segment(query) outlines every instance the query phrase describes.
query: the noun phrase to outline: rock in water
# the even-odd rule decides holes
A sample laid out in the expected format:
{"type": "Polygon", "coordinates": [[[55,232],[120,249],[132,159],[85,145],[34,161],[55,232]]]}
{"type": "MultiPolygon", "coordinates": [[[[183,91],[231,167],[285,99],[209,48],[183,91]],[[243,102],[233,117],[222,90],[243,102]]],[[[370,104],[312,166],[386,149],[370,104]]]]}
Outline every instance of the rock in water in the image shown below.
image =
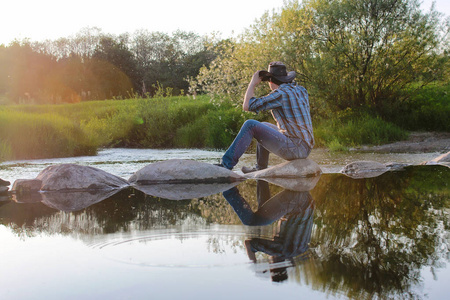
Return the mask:
{"type": "Polygon", "coordinates": [[[244,180],[245,178],[227,169],[210,164],[196,161],[179,159],[172,159],[151,164],[150,164],[139,170],[131,176],[128,182],[132,184],[141,184],[145,185],[149,184],[166,183],[215,183],[234,182],[244,180]]]}
{"type": "Polygon", "coordinates": [[[267,178],[295,178],[314,177],[320,175],[322,171],[317,163],[309,159],[298,159],[296,160],[288,161],[271,167],[263,170],[258,171],[245,174],[246,177],[250,179],[267,178]]]}
{"type": "Polygon", "coordinates": [[[349,164],[344,167],[340,172],[350,177],[355,179],[364,178],[370,178],[379,176],[390,170],[386,165],[378,162],[370,161],[358,161],[349,164]]]}
{"type": "Polygon", "coordinates": [[[12,187],[12,191],[15,193],[22,194],[30,193],[39,191],[42,185],[42,181],[41,180],[33,179],[30,180],[26,179],[16,179],[12,187]]]}
{"type": "Polygon", "coordinates": [[[60,165],[50,166],[43,170],[36,178],[38,180],[42,180],[40,191],[47,191],[78,190],[99,190],[122,189],[130,185],[126,180],[96,168],[88,166],[84,166],[73,164],[62,164],[60,165]]]}
{"type": "Polygon", "coordinates": [[[6,181],[0,178],[0,186],[9,186],[10,184],[10,182],[8,181],[6,181]]]}

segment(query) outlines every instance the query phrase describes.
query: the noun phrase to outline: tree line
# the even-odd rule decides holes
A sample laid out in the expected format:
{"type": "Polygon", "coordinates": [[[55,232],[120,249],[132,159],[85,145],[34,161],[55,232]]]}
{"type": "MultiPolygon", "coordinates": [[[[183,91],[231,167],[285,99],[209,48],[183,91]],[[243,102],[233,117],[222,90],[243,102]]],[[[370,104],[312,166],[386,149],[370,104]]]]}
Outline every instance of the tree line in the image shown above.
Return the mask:
{"type": "MultiPolygon", "coordinates": [[[[450,74],[450,16],[446,19],[432,8],[429,12],[422,11],[418,0],[287,0],[278,11],[268,12],[236,38],[222,39],[203,37],[191,32],[178,31],[171,34],[141,30],[116,36],[102,33],[99,28],[85,28],[74,37],[42,42],[23,41],[0,47],[0,95],[16,102],[33,101],[39,103],[75,102],[79,101],[152,96],[164,89],[170,94],[207,93],[214,99],[226,99],[239,104],[254,71],[260,69],[266,69],[269,61],[280,60],[297,73],[296,81],[305,86],[314,99],[311,103],[312,111],[326,117],[331,112],[361,109],[381,115],[387,115],[399,110],[408,111],[404,104],[422,88],[432,82],[449,82],[450,74]]],[[[438,101],[434,105],[449,108],[449,104],[438,101]]],[[[267,87],[261,86],[261,93],[268,92],[267,87]]],[[[416,107],[423,107],[424,103],[415,103],[416,107]]]]}
{"type": "Polygon", "coordinates": [[[365,109],[378,114],[396,109],[398,105],[405,102],[420,89],[432,82],[449,82],[449,45],[450,19],[432,9],[426,12],[421,10],[419,0],[306,0],[300,1],[292,0],[286,2],[281,10],[264,15],[235,40],[224,43],[217,58],[208,66],[202,68],[196,80],[199,89],[223,99],[222,95],[231,95],[231,99],[241,100],[250,79],[255,70],[266,69],[269,61],[280,60],[297,73],[296,81],[306,87],[314,99],[311,103],[313,110],[327,117],[330,112],[343,111],[350,109],[365,109]]]}
{"type": "Polygon", "coordinates": [[[114,35],[102,33],[100,28],[85,28],[73,37],[63,38],[41,42],[34,42],[27,40],[13,42],[7,46],[0,44],[0,97],[6,98],[15,103],[50,103],[77,102],[87,100],[120,99],[138,96],[147,97],[154,95],[157,91],[166,88],[174,95],[187,93],[189,88],[188,79],[196,76],[202,66],[208,66],[215,56],[208,46],[208,39],[192,32],[177,31],[171,34],[139,30],[131,34],[114,35]]]}

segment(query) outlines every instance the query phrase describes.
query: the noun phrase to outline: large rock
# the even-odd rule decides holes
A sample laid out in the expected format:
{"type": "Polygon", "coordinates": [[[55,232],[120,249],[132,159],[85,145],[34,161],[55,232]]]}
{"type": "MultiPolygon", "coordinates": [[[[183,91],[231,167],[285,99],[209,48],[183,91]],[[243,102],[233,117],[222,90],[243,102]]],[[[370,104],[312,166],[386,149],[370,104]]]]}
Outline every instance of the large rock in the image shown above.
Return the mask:
{"type": "Polygon", "coordinates": [[[10,184],[10,182],[8,181],[6,181],[0,178],[0,186],[9,186],[10,184]]]}
{"type": "Polygon", "coordinates": [[[41,188],[42,182],[41,180],[33,179],[16,179],[14,183],[11,190],[16,194],[27,194],[35,192],[38,192],[41,188]]]}
{"type": "Polygon", "coordinates": [[[190,183],[186,184],[182,183],[178,183],[142,185],[135,185],[134,187],[139,190],[146,194],[151,196],[158,197],[170,200],[183,200],[206,197],[215,194],[228,190],[233,187],[240,183],[238,182],[234,182],[230,183],[204,183],[196,184],[190,183]]]}
{"type": "Polygon", "coordinates": [[[148,165],[138,171],[131,176],[128,181],[132,184],[139,184],[144,185],[162,183],[223,183],[240,181],[244,179],[243,177],[227,169],[210,164],[191,160],[172,159],[170,160],[158,162],[148,165]]]}
{"type": "Polygon", "coordinates": [[[344,167],[340,172],[350,177],[355,179],[364,178],[370,178],[379,176],[386,172],[390,170],[386,165],[378,162],[372,161],[358,161],[349,164],[344,167]]]}
{"type": "Polygon", "coordinates": [[[317,163],[309,159],[296,159],[298,160],[289,161],[279,164],[263,170],[258,171],[245,174],[245,178],[246,177],[250,179],[279,178],[297,178],[314,177],[320,175],[322,171],[317,163]]]}
{"type": "Polygon", "coordinates": [[[41,180],[42,184],[40,190],[43,191],[57,191],[80,190],[107,190],[122,189],[130,185],[126,180],[96,168],[88,166],[84,166],[73,164],[62,164],[60,165],[50,166],[43,170],[36,178],[37,180],[41,180]]]}

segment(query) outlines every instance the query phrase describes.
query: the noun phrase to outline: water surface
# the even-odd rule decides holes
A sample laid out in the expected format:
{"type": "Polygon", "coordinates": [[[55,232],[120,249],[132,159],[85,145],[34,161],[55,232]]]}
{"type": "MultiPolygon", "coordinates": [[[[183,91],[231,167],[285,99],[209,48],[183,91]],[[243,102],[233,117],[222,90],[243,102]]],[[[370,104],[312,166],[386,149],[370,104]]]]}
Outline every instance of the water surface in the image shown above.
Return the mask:
{"type": "MultiPolygon", "coordinates": [[[[105,199],[100,199],[94,194],[72,197],[62,195],[44,198],[20,198],[0,201],[0,256],[2,260],[0,271],[0,299],[166,299],[191,298],[201,299],[267,298],[350,299],[397,298],[446,299],[450,291],[449,249],[450,245],[449,217],[450,173],[448,168],[440,166],[417,166],[367,179],[354,179],[330,172],[322,175],[309,190],[291,190],[262,181],[249,180],[212,195],[182,200],[169,200],[160,195],[147,194],[130,188],[105,199]]],[[[14,162],[4,163],[0,178],[32,178],[46,166],[57,162],[71,162],[95,166],[125,178],[144,165],[162,159],[160,151],[139,150],[118,152],[107,150],[100,153],[101,161],[96,157],[14,162]]],[[[185,158],[213,162],[220,156],[220,152],[173,150],[168,158],[185,158]]],[[[324,166],[331,170],[342,163],[335,161],[324,166]]]]}

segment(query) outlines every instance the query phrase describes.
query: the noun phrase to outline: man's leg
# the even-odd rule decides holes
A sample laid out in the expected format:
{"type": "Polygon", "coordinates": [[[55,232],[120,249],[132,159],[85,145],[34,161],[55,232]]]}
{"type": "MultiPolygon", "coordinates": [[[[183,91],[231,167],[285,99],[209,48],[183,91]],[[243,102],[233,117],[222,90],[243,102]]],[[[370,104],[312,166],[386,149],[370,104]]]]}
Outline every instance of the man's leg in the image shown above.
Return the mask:
{"type": "MultiPolygon", "coordinates": [[[[270,152],[260,143],[258,141],[257,145],[256,158],[257,162],[255,168],[250,168],[244,167],[248,170],[254,169],[256,170],[260,170],[264,169],[268,167],[269,156],[270,152]]],[[[278,129],[276,125],[266,122],[261,123],[272,128],[273,129],[278,131],[278,129]]]]}
{"type": "Polygon", "coordinates": [[[267,167],[268,155],[268,151],[287,160],[290,160],[298,158],[305,158],[309,153],[309,149],[303,149],[293,142],[292,140],[281,133],[271,124],[264,123],[254,120],[247,120],[243,125],[240,131],[231,145],[222,158],[222,164],[230,170],[238,163],[239,159],[250,145],[253,138],[255,138],[261,146],[259,156],[261,161],[262,167],[267,167]]]}
{"type": "MultiPolygon", "coordinates": [[[[226,152],[222,158],[222,165],[231,170],[238,162],[240,158],[250,145],[253,138],[257,138],[258,142],[272,140],[271,144],[281,144],[281,141],[279,135],[284,136],[276,130],[265,124],[255,120],[247,120],[243,125],[235,139],[226,152]]],[[[266,155],[268,159],[268,153],[262,153],[264,158],[266,155]]],[[[262,152],[269,150],[264,149],[262,152]]]]}

